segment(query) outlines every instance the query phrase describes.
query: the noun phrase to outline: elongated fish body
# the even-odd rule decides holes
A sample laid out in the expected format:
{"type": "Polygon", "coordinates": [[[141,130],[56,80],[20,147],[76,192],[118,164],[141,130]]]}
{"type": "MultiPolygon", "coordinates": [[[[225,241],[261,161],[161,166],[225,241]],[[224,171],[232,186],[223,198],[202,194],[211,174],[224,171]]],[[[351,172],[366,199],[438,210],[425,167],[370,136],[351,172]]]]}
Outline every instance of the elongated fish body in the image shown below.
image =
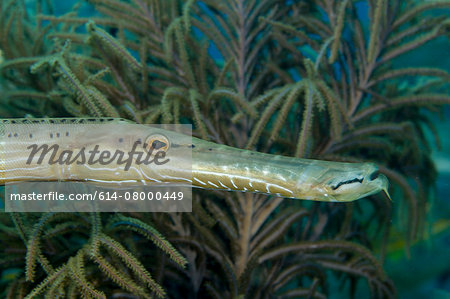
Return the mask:
{"type": "Polygon", "coordinates": [[[36,180],[41,181],[88,181],[124,185],[160,183],[176,183],[187,184],[200,188],[264,193],[284,197],[323,201],[352,201],[384,190],[387,194],[388,181],[386,177],[378,172],[377,166],[372,163],[350,163],[323,161],[280,156],[239,149],[202,140],[183,134],[159,128],[136,124],[120,119],[86,119],[13,119],[0,121],[0,183],[36,180]],[[126,170],[126,164],[108,163],[89,163],[88,158],[78,158],[77,163],[63,163],[68,150],[78,154],[83,148],[85,154],[98,148],[112,154],[117,152],[130,153],[137,140],[142,147],[142,157],[154,159],[164,153],[163,163],[136,164],[137,155],[133,156],[133,162],[126,170]],[[44,157],[40,164],[30,163],[30,147],[38,148],[45,145],[50,146],[54,144],[60,145],[54,152],[53,163],[49,154],[44,157]],[[116,124],[113,129],[103,124],[116,124]],[[48,125],[48,129],[42,130],[43,125],[48,125]],[[60,159],[54,164],[56,156],[60,159]]]}

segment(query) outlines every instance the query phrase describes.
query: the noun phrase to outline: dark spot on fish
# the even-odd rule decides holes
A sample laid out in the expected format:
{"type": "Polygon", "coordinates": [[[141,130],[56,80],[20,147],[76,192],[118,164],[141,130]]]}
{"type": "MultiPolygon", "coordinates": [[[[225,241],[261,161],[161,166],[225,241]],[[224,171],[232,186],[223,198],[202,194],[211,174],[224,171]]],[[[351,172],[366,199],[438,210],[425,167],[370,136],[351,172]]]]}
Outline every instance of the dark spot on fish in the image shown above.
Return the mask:
{"type": "Polygon", "coordinates": [[[29,135],[30,139],[34,136],[30,133],[29,135]]]}
{"type": "Polygon", "coordinates": [[[119,138],[119,142],[122,143],[123,142],[123,138],[119,138]]]}
{"type": "Polygon", "coordinates": [[[18,134],[16,133],[14,133],[14,137],[18,137],[18,134]]]}
{"type": "Polygon", "coordinates": [[[51,132],[50,134],[50,138],[53,138],[53,134],[51,132]]]}
{"type": "Polygon", "coordinates": [[[8,136],[10,139],[12,136],[11,132],[8,136]]]}
{"type": "Polygon", "coordinates": [[[66,136],[69,136],[69,132],[66,132],[66,136]]]}
{"type": "Polygon", "coordinates": [[[210,151],[212,151],[212,148],[207,149],[210,151]]]}
{"type": "Polygon", "coordinates": [[[108,31],[109,34],[114,37],[117,37],[118,29],[116,28],[110,28],[108,31]]]}
{"type": "Polygon", "coordinates": [[[378,178],[379,176],[379,171],[377,171],[379,170],[375,171],[369,176],[369,180],[372,181],[378,178]]]}
{"type": "Polygon", "coordinates": [[[60,132],[56,133],[56,135],[59,139],[60,136],[60,133],[58,133],[60,132]]]}

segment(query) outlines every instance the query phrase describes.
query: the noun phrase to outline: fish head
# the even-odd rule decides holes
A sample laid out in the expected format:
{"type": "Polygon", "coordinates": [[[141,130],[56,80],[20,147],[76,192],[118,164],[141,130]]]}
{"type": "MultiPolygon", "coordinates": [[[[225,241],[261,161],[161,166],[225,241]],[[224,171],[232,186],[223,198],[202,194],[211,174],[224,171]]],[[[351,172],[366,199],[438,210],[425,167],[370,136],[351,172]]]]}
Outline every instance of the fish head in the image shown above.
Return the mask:
{"type": "Polygon", "coordinates": [[[378,167],[373,163],[343,163],[338,167],[329,167],[331,168],[315,180],[317,181],[311,189],[310,197],[321,201],[344,202],[352,201],[375,194],[383,190],[390,200],[390,197],[388,191],[389,182],[386,176],[380,173],[378,167]]]}

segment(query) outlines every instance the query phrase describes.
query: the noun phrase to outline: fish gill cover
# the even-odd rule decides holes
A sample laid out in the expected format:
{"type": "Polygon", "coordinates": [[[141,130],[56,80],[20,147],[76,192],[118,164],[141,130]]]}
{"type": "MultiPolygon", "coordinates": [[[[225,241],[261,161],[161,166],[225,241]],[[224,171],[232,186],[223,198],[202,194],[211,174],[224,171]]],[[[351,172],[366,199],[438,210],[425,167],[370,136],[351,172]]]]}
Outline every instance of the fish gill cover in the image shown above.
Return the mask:
{"type": "Polygon", "coordinates": [[[125,296],[148,297],[250,298],[291,297],[325,298],[337,294],[378,298],[395,297],[396,288],[383,269],[389,233],[395,226],[406,241],[406,251],[412,242],[422,238],[436,174],[426,133],[431,132],[439,144],[433,121],[443,105],[449,104],[449,74],[445,69],[399,64],[397,59],[431,41],[442,38],[448,43],[450,1],[346,1],[226,0],[222,1],[138,0],[98,0],[70,2],[73,7],[61,13],[60,1],[35,1],[5,0],[0,2],[0,62],[0,117],[124,117],[139,123],[193,123],[195,137],[237,147],[282,155],[338,161],[369,161],[377,163],[391,182],[392,203],[380,194],[352,203],[322,203],[293,200],[248,193],[196,190],[193,195],[193,213],[114,213],[69,214],[53,213],[31,214],[13,213],[0,215],[0,263],[4,276],[0,283],[1,297],[30,299],[34,296],[104,298],[125,296]]]}

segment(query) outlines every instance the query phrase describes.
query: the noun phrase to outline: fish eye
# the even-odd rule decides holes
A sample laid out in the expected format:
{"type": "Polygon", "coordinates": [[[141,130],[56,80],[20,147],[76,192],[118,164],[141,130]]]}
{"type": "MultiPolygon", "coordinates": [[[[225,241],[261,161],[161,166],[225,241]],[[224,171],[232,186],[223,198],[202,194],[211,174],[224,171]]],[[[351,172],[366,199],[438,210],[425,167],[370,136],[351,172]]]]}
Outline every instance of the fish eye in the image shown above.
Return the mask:
{"type": "Polygon", "coordinates": [[[148,137],[145,141],[144,146],[147,151],[152,151],[155,153],[161,151],[166,151],[170,148],[170,143],[167,137],[163,135],[159,134],[155,134],[148,137]]]}

